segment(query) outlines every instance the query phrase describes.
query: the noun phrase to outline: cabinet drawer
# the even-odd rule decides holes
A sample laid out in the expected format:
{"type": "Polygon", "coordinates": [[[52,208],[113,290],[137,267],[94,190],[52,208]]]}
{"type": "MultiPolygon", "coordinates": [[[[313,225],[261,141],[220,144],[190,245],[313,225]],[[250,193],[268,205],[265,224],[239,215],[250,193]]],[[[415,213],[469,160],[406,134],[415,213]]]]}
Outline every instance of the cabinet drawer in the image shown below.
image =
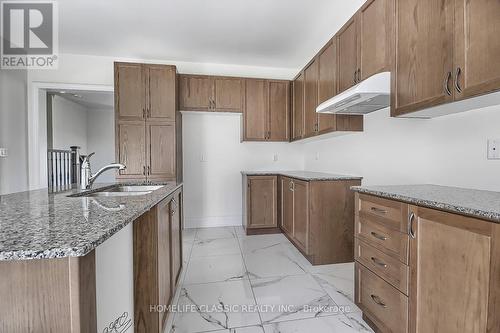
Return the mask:
{"type": "Polygon", "coordinates": [[[355,268],[356,292],[356,304],[378,327],[383,332],[387,332],[400,333],[408,331],[408,297],[400,292],[385,281],[357,262],[356,261],[355,268]]]}
{"type": "Polygon", "coordinates": [[[408,266],[394,258],[369,245],[356,237],[355,242],[355,260],[358,261],[365,266],[405,294],[408,295],[408,266]]]}
{"type": "Polygon", "coordinates": [[[366,218],[360,216],[356,216],[356,228],[355,233],[356,237],[361,239],[385,253],[397,258],[402,262],[406,264],[408,263],[408,245],[409,239],[408,235],[387,227],[384,225],[366,218]]]}
{"type": "Polygon", "coordinates": [[[384,224],[388,227],[402,232],[406,231],[406,220],[408,208],[406,204],[373,196],[359,194],[358,200],[356,202],[357,206],[356,213],[357,215],[372,219],[384,224]]]}

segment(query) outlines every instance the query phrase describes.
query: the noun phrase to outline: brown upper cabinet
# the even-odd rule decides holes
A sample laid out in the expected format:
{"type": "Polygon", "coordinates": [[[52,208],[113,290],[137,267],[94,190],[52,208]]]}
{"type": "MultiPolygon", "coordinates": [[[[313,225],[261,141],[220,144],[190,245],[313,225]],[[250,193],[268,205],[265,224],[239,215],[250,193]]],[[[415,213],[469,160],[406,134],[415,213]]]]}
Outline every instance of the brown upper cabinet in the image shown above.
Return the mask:
{"type": "Polygon", "coordinates": [[[338,92],[340,93],[372,75],[392,69],[394,44],[394,0],[368,0],[360,9],[341,29],[337,34],[338,44],[339,73],[338,86],[338,92]]]}
{"type": "Polygon", "coordinates": [[[395,85],[393,93],[393,115],[400,115],[421,109],[445,103],[453,100],[453,90],[451,84],[453,68],[453,8],[454,0],[446,0],[439,2],[431,0],[399,0],[397,4],[397,38],[396,45],[397,51],[396,62],[395,85]]]}
{"type": "MultiPolygon", "coordinates": [[[[318,56],[318,64],[319,68],[318,75],[318,105],[331,98],[336,95],[337,91],[337,40],[334,38],[321,50],[318,56]]],[[[321,133],[336,129],[336,116],[329,114],[317,114],[317,132],[321,133]]]]}
{"type": "Polygon", "coordinates": [[[220,77],[196,75],[179,75],[179,83],[180,109],[184,111],[203,111],[226,112],[242,112],[243,106],[243,79],[230,77],[220,77]]]}
{"type": "Polygon", "coordinates": [[[243,141],[289,141],[290,133],[290,101],[290,85],[288,81],[256,79],[245,79],[244,100],[243,141]]]}
{"type": "Polygon", "coordinates": [[[342,92],[353,86],[358,82],[359,70],[357,56],[358,58],[358,46],[359,48],[358,40],[356,15],[345,24],[337,34],[338,42],[338,93],[342,92]]]}
{"type": "Polygon", "coordinates": [[[119,172],[117,179],[152,180],[171,180],[177,178],[178,162],[179,151],[178,146],[176,122],[177,85],[176,70],[175,66],[131,63],[115,63],[115,110],[116,160],[126,165],[126,169],[119,172]]]}
{"type": "Polygon", "coordinates": [[[293,82],[293,102],[292,111],[293,109],[292,118],[292,140],[298,140],[303,137],[304,123],[304,74],[302,71],[293,82]]]}
{"type": "Polygon", "coordinates": [[[484,0],[471,1],[461,0],[447,0],[440,2],[428,0],[399,0],[396,6],[397,25],[396,30],[396,46],[397,50],[395,74],[396,78],[393,88],[392,116],[406,115],[416,111],[450,102],[484,94],[500,89],[500,40],[497,36],[500,32],[500,21],[498,17],[500,10],[500,2],[484,0]]]}
{"type": "Polygon", "coordinates": [[[142,120],[146,119],[168,121],[175,121],[176,109],[176,100],[175,96],[176,86],[176,69],[174,66],[158,65],[147,65],[135,63],[115,63],[115,80],[116,84],[115,97],[115,106],[117,114],[120,120],[142,120]]]}
{"type": "Polygon", "coordinates": [[[317,117],[316,108],[318,105],[318,81],[319,71],[318,60],[314,59],[306,68],[304,72],[304,131],[303,136],[306,138],[315,135],[318,129],[318,121],[317,117]]]}

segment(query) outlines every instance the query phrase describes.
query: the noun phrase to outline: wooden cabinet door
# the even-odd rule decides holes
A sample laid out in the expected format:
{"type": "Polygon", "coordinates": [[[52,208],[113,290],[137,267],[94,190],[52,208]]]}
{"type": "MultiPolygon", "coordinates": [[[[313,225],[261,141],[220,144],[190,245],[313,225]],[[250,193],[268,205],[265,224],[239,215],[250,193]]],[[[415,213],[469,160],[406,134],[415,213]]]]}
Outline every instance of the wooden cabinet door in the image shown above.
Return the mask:
{"type": "MultiPolygon", "coordinates": [[[[498,263],[499,254],[495,252],[495,244],[492,240],[492,230],[498,226],[484,221],[424,208],[410,207],[410,213],[416,214],[409,229],[415,237],[410,237],[410,325],[410,333],[445,332],[456,332],[467,333],[497,331],[493,329],[487,331],[487,323],[489,311],[488,306],[492,277],[498,292],[498,274],[490,271],[490,262],[498,263]]],[[[490,320],[499,326],[498,309],[490,320]]]]}
{"type": "MultiPolygon", "coordinates": [[[[165,199],[157,205],[157,219],[158,227],[157,225],[158,234],[157,232],[158,255],[157,254],[158,262],[158,296],[159,304],[164,305],[169,305],[172,297],[173,288],[171,282],[171,264],[170,259],[171,259],[170,228],[170,212],[169,201],[165,199]]],[[[165,311],[159,315],[159,327],[164,328],[169,312],[165,311]]],[[[159,332],[163,332],[162,328],[159,332]]]]}
{"type": "Polygon", "coordinates": [[[304,123],[304,74],[302,71],[299,76],[294,80],[293,85],[293,112],[292,116],[293,120],[292,131],[292,139],[295,140],[301,139],[303,135],[304,123]]]}
{"type": "Polygon", "coordinates": [[[180,75],[179,80],[179,96],[180,110],[185,111],[211,111],[213,104],[213,80],[211,77],[190,75],[180,75]]]}
{"type": "Polygon", "coordinates": [[[304,76],[305,91],[304,94],[304,137],[309,137],[315,135],[317,130],[317,117],[316,108],[318,104],[318,70],[319,68],[317,59],[315,60],[305,69],[304,76]]]}
{"type": "Polygon", "coordinates": [[[221,112],[242,112],[243,104],[243,86],[242,79],[236,78],[218,78],[214,78],[215,92],[215,100],[214,106],[216,111],[221,112]]]}
{"type": "Polygon", "coordinates": [[[454,78],[455,86],[455,99],[464,99],[473,96],[479,95],[500,89],[500,16],[500,2],[489,0],[455,0],[455,50],[454,54],[455,60],[454,78]]]}
{"type": "Polygon", "coordinates": [[[268,82],[265,80],[251,79],[247,79],[245,83],[245,97],[244,120],[244,141],[263,141],[267,139],[268,135],[267,125],[268,99],[268,82]]]}
{"type": "Polygon", "coordinates": [[[293,237],[293,183],[291,179],[284,177],[280,177],[281,203],[281,227],[285,233],[291,237],[293,237]]]}
{"type": "Polygon", "coordinates": [[[357,15],[359,31],[359,58],[360,80],[363,80],[375,74],[386,71],[390,71],[393,58],[394,31],[395,11],[395,0],[369,0],[362,6],[357,15]]]}
{"type": "Polygon", "coordinates": [[[154,65],[145,65],[145,69],[147,72],[148,102],[147,115],[149,120],[170,121],[175,121],[176,111],[176,98],[177,94],[176,89],[176,69],[174,66],[154,65]]]}
{"type": "Polygon", "coordinates": [[[289,141],[289,132],[290,124],[289,95],[290,93],[289,82],[285,81],[269,81],[269,92],[268,133],[268,139],[272,141],[289,141]]]}
{"type": "Polygon", "coordinates": [[[249,176],[247,179],[247,209],[248,223],[247,228],[277,228],[277,176],[249,176]]]}
{"type": "Polygon", "coordinates": [[[309,219],[309,199],[308,182],[294,179],[293,182],[294,201],[293,208],[294,221],[293,232],[294,238],[301,250],[307,254],[308,252],[309,219]]]}
{"type": "Polygon", "coordinates": [[[396,58],[395,81],[392,114],[396,116],[452,101],[453,97],[452,81],[453,61],[453,14],[454,0],[398,0],[396,7],[396,33],[397,37],[396,44],[397,53],[396,58]]]}
{"type": "MultiPolygon", "coordinates": [[[[318,57],[319,68],[318,85],[318,105],[336,95],[337,87],[337,57],[336,38],[329,42],[325,48],[320,53],[318,57]]],[[[318,130],[320,133],[330,131],[336,129],[336,116],[331,114],[317,114],[318,120],[318,130]]]]}
{"type": "Polygon", "coordinates": [[[118,120],[116,127],[116,145],[117,161],[125,165],[127,169],[119,171],[119,175],[118,178],[137,179],[146,179],[146,144],[145,121],[128,121],[118,120]]]}
{"type": "Polygon", "coordinates": [[[356,16],[353,16],[341,29],[337,34],[338,62],[338,94],[353,86],[357,83],[358,67],[358,51],[359,47],[358,40],[357,25],[356,16]]]}
{"type": "Polygon", "coordinates": [[[115,63],[114,67],[115,77],[115,104],[117,119],[122,120],[140,120],[145,118],[146,108],[146,83],[145,85],[146,76],[143,65],[135,63],[115,63]]]}
{"type": "Polygon", "coordinates": [[[170,215],[171,227],[170,225],[171,236],[170,240],[171,244],[171,284],[174,289],[178,285],[179,279],[182,267],[182,218],[183,214],[182,197],[182,192],[177,192],[174,196],[169,205],[170,209],[170,215]]]}
{"type": "Polygon", "coordinates": [[[174,180],[176,177],[176,136],[175,123],[169,122],[147,122],[147,128],[147,173],[148,179],[155,180],[174,180]]]}

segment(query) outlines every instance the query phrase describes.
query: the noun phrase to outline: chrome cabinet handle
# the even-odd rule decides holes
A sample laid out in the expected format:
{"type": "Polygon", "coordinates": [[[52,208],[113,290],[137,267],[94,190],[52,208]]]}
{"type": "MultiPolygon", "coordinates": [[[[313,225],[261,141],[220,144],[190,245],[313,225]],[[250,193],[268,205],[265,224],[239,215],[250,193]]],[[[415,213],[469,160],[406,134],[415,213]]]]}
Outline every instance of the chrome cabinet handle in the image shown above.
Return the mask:
{"type": "Polygon", "coordinates": [[[361,71],[359,68],[357,71],[357,82],[360,82],[361,80],[361,71]]]}
{"type": "Polygon", "coordinates": [[[146,175],[146,166],[143,166],[143,175],[146,175]]]}
{"type": "Polygon", "coordinates": [[[383,303],[379,296],[378,296],[371,294],[370,296],[374,302],[378,305],[383,307],[385,308],[388,306],[384,303],[383,303]]]}
{"type": "Polygon", "coordinates": [[[462,93],[462,90],[459,83],[459,79],[461,74],[461,69],[459,66],[456,71],[455,80],[455,88],[458,93],[462,93]]]}
{"type": "Polygon", "coordinates": [[[371,235],[374,237],[378,239],[383,241],[387,240],[387,237],[379,234],[375,232],[374,233],[372,230],[371,235]]]}
{"type": "Polygon", "coordinates": [[[147,174],[150,175],[151,175],[151,167],[149,166],[147,166],[147,174]]]}
{"type": "Polygon", "coordinates": [[[146,117],[146,110],[147,109],[143,108],[142,117],[144,120],[146,117]]]}
{"type": "Polygon", "coordinates": [[[386,264],[377,258],[375,257],[371,257],[371,259],[375,264],[384,268],[388,267],[387,266],[387,264],[386,264]]]}
{"type": "Polygon", "coordinates": [[[450,72],[449,71],[446,75],[444,83],[444,90],[447,95],[451,96],[452,94],[451,90],[449,88],[449,83],[452,76],[452,73],[450,72]]]}
{"type": "Polygon", "coordinates": [[[411,212],[408,218],[408,233],[411,238],[415,239],[416,237],[416,235],[413,228],[413,222],[415,218],[415,214],[412,212],[411,212]]]}
{"type": "Polygon", "coordinates": [[[353,81],[355,85],[357,82],[357,70],[355,70],[354,73],[354,80],[353,81]]]}
{"type": "Polygon", "coordinates": [[[387,211],[380,208],[375,207],[371,207],[370,210],[376,213],[383,214],[387,214],[387,211]]]}

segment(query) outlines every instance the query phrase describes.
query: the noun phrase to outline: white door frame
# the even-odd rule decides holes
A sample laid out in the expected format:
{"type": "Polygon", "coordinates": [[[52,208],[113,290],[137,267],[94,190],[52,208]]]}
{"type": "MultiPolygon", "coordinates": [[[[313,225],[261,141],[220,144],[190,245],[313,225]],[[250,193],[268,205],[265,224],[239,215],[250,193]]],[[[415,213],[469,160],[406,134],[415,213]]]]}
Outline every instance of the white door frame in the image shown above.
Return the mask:
{"type": "Polygon", "coordinates": [[[41,158],[42,154],[40,147],[47,146],[46,137],[40,138],[40,131],[42,126],[46,127],[46,123],[40,124],[40,115],[39,95],[41,90],[55,89],[58,90],[83,90],[90,91],[113,92],[115,87],[108,85],[76,84],[61,83],[39,82],[33,81],[28,89],[28,175],[28,185],[30,190],[42,188],[44,183],[43,180],[46,176],[43,171],[42,164],[46,160],[41,158]]]}

